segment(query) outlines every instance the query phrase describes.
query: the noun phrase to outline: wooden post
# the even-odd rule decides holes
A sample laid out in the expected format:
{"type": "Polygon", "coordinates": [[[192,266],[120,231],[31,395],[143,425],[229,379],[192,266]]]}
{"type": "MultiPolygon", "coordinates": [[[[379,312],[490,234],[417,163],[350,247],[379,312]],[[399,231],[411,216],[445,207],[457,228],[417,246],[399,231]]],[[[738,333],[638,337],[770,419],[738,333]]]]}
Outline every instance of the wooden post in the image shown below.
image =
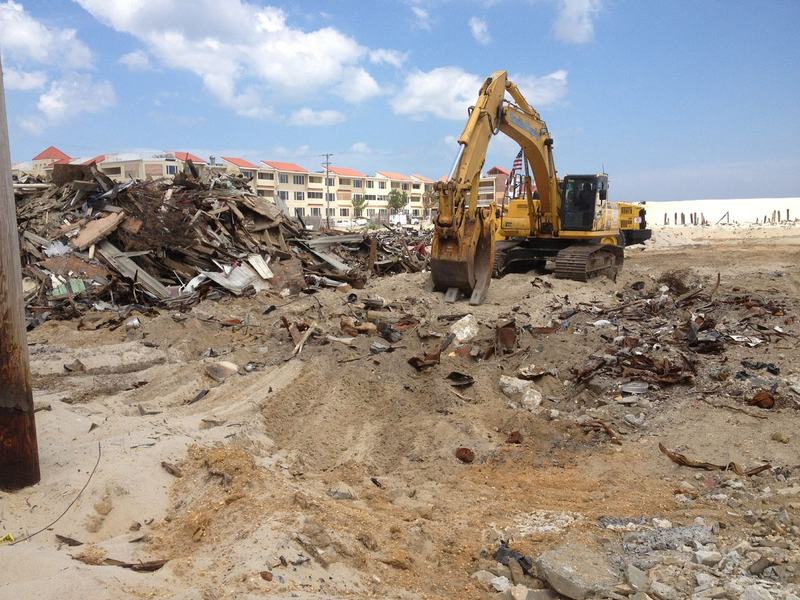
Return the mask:
{"type": "Polygon", "coordinates": [[[15,206],[11,176],[10,154],[2,70],[0,63],[0,489],[19,489],[36,483],[40,480],[39,459],[34,414],[22,290],[22,280],[15,206]]]}

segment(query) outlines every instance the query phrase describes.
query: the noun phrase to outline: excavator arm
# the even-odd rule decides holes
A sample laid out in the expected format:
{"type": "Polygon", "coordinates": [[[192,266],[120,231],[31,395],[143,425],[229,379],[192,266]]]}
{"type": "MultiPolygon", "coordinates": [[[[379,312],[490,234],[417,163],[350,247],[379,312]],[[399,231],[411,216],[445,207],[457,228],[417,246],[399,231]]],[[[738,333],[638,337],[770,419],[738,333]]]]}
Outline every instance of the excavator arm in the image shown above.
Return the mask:
{"type": "Polygon", "coordinates": [[[530,106],[514,83],[508,80],[507,71],[497,71],[486,79],[480,90],[478,99],[458,140],[460,147],[448,180],[435,185],[439,207],[432,244],[431,269],[434,289],[446,291],[452,298],[454,289],[470,295],[470,304],[481,304],[485,298],[494,265],[495,205],[492,201],[488,207],[479,207],[477,201],[480,175],[492,136],[501,131],[519,144],[531,166],[540,197],[539,207],[535,211],[532,198],[528,198],[531,233],[536,229],[549,233],[558,232],[559,190],[552,152],[552,139],[538,112],[530,106]],[[505,99],[506,92],[511,96],[513,104],[505,99]]]}

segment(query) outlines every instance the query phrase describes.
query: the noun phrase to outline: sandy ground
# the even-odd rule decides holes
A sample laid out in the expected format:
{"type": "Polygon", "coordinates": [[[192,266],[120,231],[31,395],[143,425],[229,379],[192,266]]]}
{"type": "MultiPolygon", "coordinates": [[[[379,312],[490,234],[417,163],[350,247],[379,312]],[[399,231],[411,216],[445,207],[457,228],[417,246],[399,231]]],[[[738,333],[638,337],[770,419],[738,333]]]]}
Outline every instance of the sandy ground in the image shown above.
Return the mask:
{"type": "MultiPolygon", "coordinates": [[[[780,325],[786,333],[757,348],[731,347],[724,357],[698,356],[715,367],[749,358],[780,364],[782,379],[800,375],[796,322],[800,284],[800,228],[659,230],[648,245],[626,249],[626,268],[615,282],[605,278],[582,284],[528,272],[493,281],[488,302],[480,307],[446,303],[431,290],[425,273],[373,280],[358,296],[381,296],[420,321],[390,353],[370,354],[371,337],[360,335],[351,345],[325,341],[325,334],[342,336],[338,321],[351,313],[344,294],[329,289],[291,301],[265,295],[198,305],[189,312],[142,316],[140,329],[90,329],[103,315],[87,315],[82,322],[48,322],[32,332],[29,339],[36,399],[42,483],[16,493],[0,493],[0,532],[21,539],[55,519],[79,493],[100,459],[85,491],[57,524],[22,543],[0,546],[0,593],[7,598],[410,598],[483,598],[488,593],[471,578],[499,539],[512,539],[517,550],[535,556],[569,536],[589,545],[612,542],[622,534],[597,527],[600,517],[657,517],[690,524],[696,516],[724,522],[728,531],[750,527],[743,519],[749,509],[769,503],[762,498],[739,506],[702,499],[688,505],[674,496],[683,481],[714,487],[725,476],[678,467],[658,452],[658,442],[705,461],[753,466],[764,461],[790,470],[800,465],[798,398],[781,386],[782,400],[769,412],[750,407],[720,386],[705,395],[689,384],[661,388],[633,412],[647,414],[647,427],[626,427],[614,398],[620,392],[600,386],[575,386],[571,370],[609,342],[601,331],[587,325],[592,315],[580,313],[568,330],[548,336],[521,332],[518,351],[478,362],[450,347],[436,367],[420,373],[407,364],[408,358],[434,346],[440,338],[420,338],[423,332],[447,333],[451,324],[436,317],[471,312],[481,326],[477,339],[491,340],[497,319],[514,315],[518,325],[546,326],[566,303],[614,305],[617,293],[642,280],[652,290],[663,272],[687,268],[690,278],[709,287],[720,273],[720,293],[749,293],[781,299],[789,308],[780,325]],[[499,377],[531,364],[553,372],[536,382],[545,397],[541,410],[533,412],[513,406],[498,388],[499,377]],[[298,356],[280,317],[317,324],[324,334],[310,340],[298,356]],[[603,432],[587,432],[574,421],[583,414],[616,422],[623,444],[614,446],[603,432]],[[161,570],[145,574],[102,562],[107,558],[123,561],[169,559],[161,570]],[[207,376],[206,366],[221,360],[235,362],[240,372],[219,383],[207,376]],[[444,377],[453,370],[471,374],[476,384],[456,392],[444,377]],[[462,445],[476,452],[473,464],[461,464],[453,454],[462,445]],[[85,370],[69,373],[63,365],[79,359],[85,370]],[[522,444],[505,442],[511,431],[521,432],[522,444]],[[66,546],[55,534],[78,540],[82,545],[66,546]]],[[[769,472],[747,483],[757,489],[781,487],[769,472]]]]}

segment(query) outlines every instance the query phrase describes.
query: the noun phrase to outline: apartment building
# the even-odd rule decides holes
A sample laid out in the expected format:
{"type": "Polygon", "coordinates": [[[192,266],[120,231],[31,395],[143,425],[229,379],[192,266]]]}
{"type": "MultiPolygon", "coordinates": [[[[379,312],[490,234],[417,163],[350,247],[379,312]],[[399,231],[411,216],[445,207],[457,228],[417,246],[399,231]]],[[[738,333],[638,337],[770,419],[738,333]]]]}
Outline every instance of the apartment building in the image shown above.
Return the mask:
{"type": "Polygon", "coordinates": [[[47,168],[52,169],[52,165],[57,162],[69,162],[71,158],[55,146],[50,146],[32,158],[30,165],[30,173],[37,176],[42,177],[47,174],[47,168]]]}
{"type": "MultiPolygon", "coordinates": [[[[309,185],[309,172],[303,167],[294,163],[269,160],[262,160],[263,167],[257,177],[257,192],[264,191],[262,195],[273,198],[280,207],[290,214],[303,217],[307,214],[309,185]]],[[[322,200],[315,198],[315,202],[320,202],[315,207],[321,210],[322,200]]],[[[315,184],[314,188],[315,192],[319,186],[315,184]]]]}
{"type": "Polygon", "coordinates": [[[189,160],[200,169],[211,169],[249,178],[254,193],[274,200],[286,213],[303,217],[308,223],[316,225],[325,218],[341,221],[364,217],[374,221],[384,221],[389,218],[388,195],[393,190],[407,193],[409,201],[404,210],[410,216],[423,219],[430,217],[431,206],[426,206],[425,197],[433,193],[433,180],[420,174],[408,175],[391,171],[378,171],[373,175],[346,166],[330,166],[327,171],[310,171],[299,164],[283,161],[265,160],[255,163],[241,157],[223,156],[219,160],[212,156],[207,161],[189,152],[177,151],[148,154],[118,153],[72,159],[56,148],[51,147],[34,157],[33,162],[44,175],[52,171],[52,165],[58,162],[68,162],[74,164],[96,164],[98,169],[117,181],[152,178],[169,177],[183,170],[189,160]],[[364,202],[363,208],[355,208],[354,203],[364,202]]]}

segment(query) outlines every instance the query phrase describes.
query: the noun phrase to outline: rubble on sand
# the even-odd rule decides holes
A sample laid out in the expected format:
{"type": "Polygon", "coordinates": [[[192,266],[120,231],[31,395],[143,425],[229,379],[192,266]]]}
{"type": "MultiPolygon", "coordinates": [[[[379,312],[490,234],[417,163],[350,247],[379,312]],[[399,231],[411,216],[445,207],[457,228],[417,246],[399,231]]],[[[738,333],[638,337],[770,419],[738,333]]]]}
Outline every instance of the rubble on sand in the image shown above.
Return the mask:
{"type": "Polygon", "coordinates": [[[186,171],[168,179],[115,183],[94,166],[56,165],[51,184],[27,179],[14,185],[29,329],[49,318],[73,318],[90,308],[100,309],[119,308],[124,318],[131,309],[153,306],[185,307],[203,298],[229,293],[237,295],[263,291],[285,297],[318,287],[361,288],[370,276],[419,271],[426,267],[430,235],[386,226],[377,231],[360,233],[308,231],[301,219],[286,216],[272,200],[253,194],[246,178],[205,172],[200,177],[189,162],[186,171]]]}

